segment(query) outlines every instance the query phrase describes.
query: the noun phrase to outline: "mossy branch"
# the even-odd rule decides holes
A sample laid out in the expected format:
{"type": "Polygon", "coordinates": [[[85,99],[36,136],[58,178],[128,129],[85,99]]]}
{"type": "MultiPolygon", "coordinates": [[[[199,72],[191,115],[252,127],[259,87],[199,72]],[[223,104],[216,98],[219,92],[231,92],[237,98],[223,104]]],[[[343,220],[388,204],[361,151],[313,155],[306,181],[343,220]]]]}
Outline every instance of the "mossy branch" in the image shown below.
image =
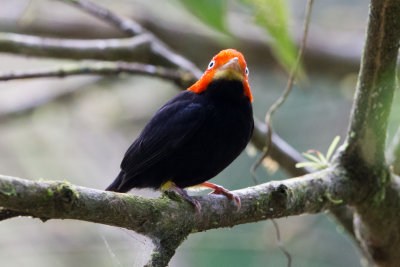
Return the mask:
{"type": "Polygon", "coordinates": [[[369,186],[370,190],[363,202],[355,204],[356,210],[354,224],[356,235],[364,250],[370,259],[379,266],[397,266],[400,261],[400,256],[398,252],[400,247],[400,234],[398,226],[400,222],[399,210],[400,206],[400,188],[396,180],[392,178],[385,160],[385,149],[388,121],[392,104],[395,87],[396,66],[400,41],[400,0],[371,0],[366,40],[360,70],[354,104],[352,110],[346,144],[338,159],[342,167],[345,168],[351,180],[357,180],[369,186]]]}
{"type": "Polygon", "coordinates": [[[350,119],[350,124],[347,137],[347,147],[342,157],[342,163],[346,165],[350,168],[350,165],[357,166],[362,165],[366,168],[382,168],[385,164],[385,159],[384,155],[385,147],[387,126],[394,94],[396,68],[400,36],[400,1],[396,0],[371,0],[369,20],[365,45],[358,80],[355,98],[350,119]]]}
{"type": "MultiPolygon", "coordinates": [[[[343,204],[357,202],[362,197],[358,186],[346,179],[336,170],[329,169],[297,178],[280,181],[275,181],[235,191],[233,192],[241,198],[242,208],[237,212],[234,203],[225,197],[217,195],[208,195],[195,198],[202,204],[202,213],[200,219],[191,205],[173,193],[173,200],[167,196],[157,199],[150,199],[139,196],[97,190],[73,185],[66,182],[48,181],[33,181],[4,176],[0,176],[0,206],[8,210],[19,212],[43,219],[75,219],[121,227],[132,230],[152,238],[159,250],[172,252],[190,233],[225,227],[230,227],[240,224],[307,213],[316,213],[338,205],[336,201],[330,199],[341,200],[343,204]]],[[[169,261],[169,258],[162,260],[163,264],[169,261]]],[[[173,253],[166,253],[172,257],[173,253]]],[[[165,266],[163,265],[148,265],[152,266],[165,266]]]]}

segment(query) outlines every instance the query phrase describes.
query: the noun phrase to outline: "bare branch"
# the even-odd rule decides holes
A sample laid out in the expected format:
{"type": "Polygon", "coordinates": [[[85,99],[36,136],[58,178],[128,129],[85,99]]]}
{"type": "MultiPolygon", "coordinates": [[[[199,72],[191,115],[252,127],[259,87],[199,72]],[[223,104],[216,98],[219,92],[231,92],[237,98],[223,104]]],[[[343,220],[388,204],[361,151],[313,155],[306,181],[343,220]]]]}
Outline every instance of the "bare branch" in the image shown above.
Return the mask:
{"type": "Polygon", "coordinates": [[[0,81],[4,81],[20,79],[40,78],[47,77],[64,77],[74,75],[116,75],[122,73],[133,74],[137,74],[156,77],[172,81],[181,87],[185,88],[194,82],[195,78],[188,72],[180,71],[163,67],[138,63],[114,62],[99,62],[93,61],[91,62],[84,62],[77,64],[70,64],[69,66],[65,66],[39,71],[28,71],[22,72],[22,71],[6,73],[0,73],[0,81]]]}
{"type": "Polygon", "coordinates": [[[145,62],[149,59],[151,52],[149,35],[141,35],[129,38],[111,39],[95,39],[91,40],[75,39],[68,39],[41,37],[30,35],[10,33],[0,33],[0,51],[10,53],[22,54],[39,57],[47,57],[73,59],[87,59],[110,60],[119,60],[145,62]]]}

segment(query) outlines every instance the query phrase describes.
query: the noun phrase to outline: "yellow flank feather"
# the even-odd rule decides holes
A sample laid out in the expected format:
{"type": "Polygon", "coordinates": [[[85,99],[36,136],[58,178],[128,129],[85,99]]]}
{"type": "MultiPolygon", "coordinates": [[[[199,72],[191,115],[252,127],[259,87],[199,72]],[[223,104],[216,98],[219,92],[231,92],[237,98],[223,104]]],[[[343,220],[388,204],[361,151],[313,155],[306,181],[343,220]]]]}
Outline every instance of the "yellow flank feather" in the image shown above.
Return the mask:
{"type": "Polygon", "coordinates": [[[175,183],[169,180],[169,181],[163,183],[160,188],[162,192],[163,191],[166,191],[172,188],[173,187],[177,186],[176,185],[175,183]]]}
{"type": "Polygon", "coordinates": [[[244,78],[242,73],[236,70],[231,68],[229,68],[225,69],[217,70],[214,75],[214,79],[218,79],[233,80],[243,81],[244,78]]]}
{"type": "MultiPolygon", "coordinates": [[[[169,181],[163,183],[160,188],[161,191],[166,191],[177,185],[173,182],[169,180],[169,181]]],[[[209,189],[209,188],[201,184],[197,185],[195,185],[193,186],[187,187],[188,190],[193,191],[201,191],[209,189]]]]}

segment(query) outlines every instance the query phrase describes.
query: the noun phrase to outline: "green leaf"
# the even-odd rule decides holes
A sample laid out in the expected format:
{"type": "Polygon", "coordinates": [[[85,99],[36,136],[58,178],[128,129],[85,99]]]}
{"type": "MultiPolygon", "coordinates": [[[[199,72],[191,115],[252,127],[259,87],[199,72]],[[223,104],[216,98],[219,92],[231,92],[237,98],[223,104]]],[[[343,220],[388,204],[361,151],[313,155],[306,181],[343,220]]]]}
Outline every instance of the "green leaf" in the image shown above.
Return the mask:
{"type": "Polygon", "coordinates": [[[327,161],[329,161],[338,144],[338,143],[340,140],[340,136],[336,136],[329,147],[327,152],[326,157],[327,161]]]}
{"type": "Polygon", "coordinates": [[[322,163],[328,163],[327,159],[325,157],[320,151],[316,150],[309,150],[308,149],[307,154],[311,155],[311,153],[313,153],[318,156],[319,160],[318,161],[322,163]]]}
{"type": "MultiPolygon", "coordinates": [[[[274,40],[271,47],[276,57],[283,66],[290,72],[290,71],[296,60],[297,54],[297,49],[292,39],[288,29],[289,13],[287,4],[287,0],[241,0],[242,2],[250,4],[254,13],[255,22],[266,29],[274,40]]],[[[299,72],[301,75],[302,71],[299,66],[299,72]]]]}
{"type": "Polygon", "coordinates": [[[312,155],[308,153],[302,153],[303,156],[308,159],[312,161],[317,163],[321,163],[319,158],[316,158],[318,157],[312,155]]]}
{"type": "Polygon", "coordinates": [[[318,169],[323,168],[323,165],[319,164],[321,163],[311,162],[299,162],[301,163],[296,163],[295,167],[297,168],[310,167],[314,169],[318,169]]]}
{"type": "Polygon", "coordinates": [[[180,0],[181,3],[194,15],[204,23],[209,26],[217,30],[222,32],[227,33],[226,20],[227,0],[180,0]]]}

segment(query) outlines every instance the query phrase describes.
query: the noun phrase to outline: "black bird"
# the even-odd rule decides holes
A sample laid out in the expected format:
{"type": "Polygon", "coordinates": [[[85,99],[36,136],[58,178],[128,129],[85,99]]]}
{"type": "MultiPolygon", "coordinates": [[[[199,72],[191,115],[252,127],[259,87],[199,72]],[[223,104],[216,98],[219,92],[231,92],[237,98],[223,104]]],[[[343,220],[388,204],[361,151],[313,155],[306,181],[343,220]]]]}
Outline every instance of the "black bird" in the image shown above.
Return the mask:
{"type": "Polygon", "coordinates": [[[183,188],[199,185],[214,189],[214,194],[223,194],[230,198],[234,199],[240,209],[240,199],[222,187],[206,182],[218,174],[225,168],[244,150],[252,135],[254,126],[251,102],[252,97],[248,81],[248,70],[243,54],[233,49],[228,49],[220,52],[211,60],[205,73],[196,83],[170,100],[157,111],[127,151],[121,164],[121,171],[114,181],[106,190],[118,192],[126,192],[133,188],[151,188],[164,190],[173,189],[194,205],[200,213],[200,204],[189,196],[183,188]]]}

